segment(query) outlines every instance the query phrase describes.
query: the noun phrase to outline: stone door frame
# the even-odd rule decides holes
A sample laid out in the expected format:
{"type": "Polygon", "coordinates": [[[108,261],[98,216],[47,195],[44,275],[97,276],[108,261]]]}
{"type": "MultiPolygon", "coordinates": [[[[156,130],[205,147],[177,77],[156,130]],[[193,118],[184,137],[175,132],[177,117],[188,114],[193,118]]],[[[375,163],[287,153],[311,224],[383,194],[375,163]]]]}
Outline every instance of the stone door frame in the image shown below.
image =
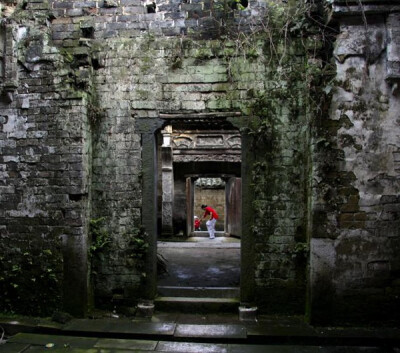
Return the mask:
{"type": "Polygon", "coordinates": [[[146,277],[142,293],[142,300],[154,300],[157,294],[157,182],[157,146],[156,135],[158,131],[168,125],[172,125],[177,122],[190,124],[194,122],[219,122],[221,127],[225,124],[240,131],[242,140],[241,165],[242,191],[242,221],[241,255],[240,266],[241,270],[240,287],[240,299],[242,305],[250,305],[254,302],[255,288],[254,259],[254,244],[251,234],[252,214],[250,205],[253,199],[253,194],[251,184],[251,166],[254,160],[254,156],[251,147],[251,136],[241,129],[247,125],[250,119],[237,112],[195,113],[184,113],[180,112],[175,114],[165,113],[160,113],[158,118],[136,118],[136,131],[141,135],[142,157],[142,224],[148,236],[149,245],[145,263],[146,277]]]}

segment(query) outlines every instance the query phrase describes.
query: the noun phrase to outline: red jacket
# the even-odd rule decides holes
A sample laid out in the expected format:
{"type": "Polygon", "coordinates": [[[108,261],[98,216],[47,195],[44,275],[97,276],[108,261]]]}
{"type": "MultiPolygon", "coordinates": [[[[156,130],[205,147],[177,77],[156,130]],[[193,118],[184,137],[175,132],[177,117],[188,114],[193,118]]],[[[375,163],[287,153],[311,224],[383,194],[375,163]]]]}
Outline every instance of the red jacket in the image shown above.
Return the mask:
{"type": "Polygon", "coordinates": [[[211,214],[211,219],[216,218],[214,219],[218,219],[219,217],[217,213],[214,209],[209,206],[208,206],[204,208],[205,210],[205,212],[203,218],[204,218],[209,215],[211,214]]]}

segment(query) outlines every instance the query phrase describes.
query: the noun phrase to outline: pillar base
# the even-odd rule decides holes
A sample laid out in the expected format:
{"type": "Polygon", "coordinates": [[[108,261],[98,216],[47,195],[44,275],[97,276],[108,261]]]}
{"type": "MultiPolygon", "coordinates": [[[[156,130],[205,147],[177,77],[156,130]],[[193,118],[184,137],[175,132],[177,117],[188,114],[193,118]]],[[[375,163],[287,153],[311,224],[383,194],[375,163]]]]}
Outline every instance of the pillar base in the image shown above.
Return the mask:
{"type": "Polygon", "coordinates": [[[239,320],[242,321],[256,321],[257,319],[257,312],[258,308],[257,307],[239,306],[239,320]]]}
{"type": "Polygon", "coordinates": [[[149,301],[151,300],[147,301],[142,301],[138,303],[137,309],[136,316],[141,317],[145,317],[150,318],[153,316],[154,310],[154,305],[153,301],[149,301]]]}

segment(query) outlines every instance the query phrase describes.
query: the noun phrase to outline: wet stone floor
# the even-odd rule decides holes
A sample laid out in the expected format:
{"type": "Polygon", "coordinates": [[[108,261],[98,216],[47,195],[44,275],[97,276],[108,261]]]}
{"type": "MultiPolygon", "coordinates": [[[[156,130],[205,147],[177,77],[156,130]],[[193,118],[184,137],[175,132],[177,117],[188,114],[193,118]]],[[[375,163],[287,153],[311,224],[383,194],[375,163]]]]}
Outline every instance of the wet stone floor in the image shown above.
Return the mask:
{"type": "Polygon", "coordinates": [[[166,266],[167,272],[161,273],[158,278],[158,285],[163,286],[190,287],[235,287],[239,286],[240,274],[240,240],[233,238],[217,237],[213,240],[203,237],[191,237],[187,241],[173,242],[159,241],[157,251],[159,255],[163,259],[166,266]]]}
{"type": "Polygon", "coordinates": [[[138,353],[153,352],[186,353],[384,353],[399,352],[397,350],[381,347],[339,346],[288,345],[244,344],[189,342],[136,339],[103,338],[36,334],[25,333],[19,333],[8,340],[7,343],[0,345],[0,353],[20,353],[49,352],[60,353],[58,352],[81,353],[85,352],[92,353],[125,353],[134,352],[138,353]]]}

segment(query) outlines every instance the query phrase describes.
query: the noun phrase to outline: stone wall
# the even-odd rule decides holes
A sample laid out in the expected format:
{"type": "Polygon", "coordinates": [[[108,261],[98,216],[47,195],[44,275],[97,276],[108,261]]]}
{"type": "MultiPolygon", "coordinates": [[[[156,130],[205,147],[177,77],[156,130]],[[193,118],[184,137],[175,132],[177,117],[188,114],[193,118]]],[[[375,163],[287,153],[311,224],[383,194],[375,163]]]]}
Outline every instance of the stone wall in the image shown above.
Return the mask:
{"type": "Polygon", "coordinates": [[[371,320],[396,319],[399,308],[399,274],[400,264],[398,255],[400,246],[399,217],[400,207],[399,190],[399,108],[398,87],[399,71],[392,68],[399,65],[399,51],[398,36],[393,34],[399,32],[399,13],[389,13],[390,7],[379,6],[373,2],[365,5],[362,13],[354,7],[341,6],[339,1],[335,8],[340,24],[340,33],[336,41],[334,53],[337,74],[332,89],[332,102],[328,119],[320,122],[320,128],[315,130],[314,149],[313,192],[312,201],[314,213],[311,247],[312,314],[316,321],[324,322],[335,320],[339,322],[371,320]]]}
{"type": "MultiPolygon", "coordinates": [[[[2,98],[0,103],[1,167],[2,174],[1,189],[1,278],[0,283],[2,292],[6,297],[1,305],[3,310],[21,311],[30,314],[48,314],[59,307],[64,293],[66,306],[73,302],[83,307],[87,304],[87,243],[86,234],[89,200],[91,140],[85,99],[74,88],[69,77],[71,71],[57,49],[52,45],[46,20],[47,12],[38,11],[35,16],[27,16],[20,24],[2,20],[0,29],[5,50],[4,63],[5,72],[1,82],[2,98]]],[[[81,314],[82,310],[74,311],[70,306],[71,312],[81,314]]]]}
{"type": "Polygon", "coordinates": [[[307,19],[317,7],[317,1],[305,7],[253,1],[243,10],[233,10],[203,2],[156,2],[156,13],[148,13],[148,4],[136,0],[106,1],[47,1],[34,0],[8,10],[6,20],[1,20],[1,98],[0,102],[1,194],[0,224],[2,268],[1,289],[6,296],[2,309],[44,315],[64,304],[64,309],[78,315],[86,315],[91,287],[98,305],[113,306],[116,299],[134,300],[154,297],[156,244],[157,182],[156,134],[167,124],[165,113],[198,115],[206,112],[209,120],[225,113],[231,128],[239,128],[242,135],[243,224],[241,293],[243,302],[258,305],[261,312],[304,314],[309,294],[309,315],[318,323],[393,317],[399,306],[399,218],[398,64],[398,7],[369,2],[367,8],[335,1],[332,8],[340,29],[334,53],[336,79],[328,84],[331,53],[324,51],[326,32],[311,25],[307,19]],[[27,290],[45,307],[21,301],[27,290]],[[102,229],[89,228],[89,221],[102,220],[102,229]],[[148,253],[135,242],[140,238],[149,243],[148,253]],[[100,235],[106,240],[100,246],[96,241],[100,235]]]}

